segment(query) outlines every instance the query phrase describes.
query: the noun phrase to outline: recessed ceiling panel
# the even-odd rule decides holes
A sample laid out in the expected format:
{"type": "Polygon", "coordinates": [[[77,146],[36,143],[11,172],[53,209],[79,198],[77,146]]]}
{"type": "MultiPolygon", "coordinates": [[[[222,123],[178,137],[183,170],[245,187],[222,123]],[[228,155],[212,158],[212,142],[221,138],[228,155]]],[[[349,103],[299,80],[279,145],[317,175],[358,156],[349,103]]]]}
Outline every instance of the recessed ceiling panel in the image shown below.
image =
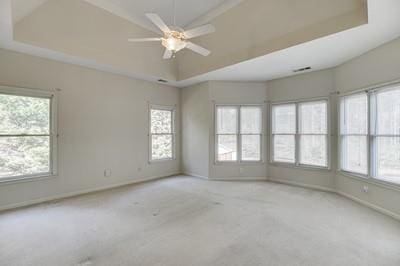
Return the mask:
{"type": "MultiPolygon", "coordinates": [[[[174,25],[174,0],[134,0],[136,1],[128,0],[108,0],[123,9],[131,15],[144,18],[145,13],[153,12],[158,14],[170,25],[174,25]]],[[[211,10],[222,4],[226,0],[175,0],[176,14],[176,25],[182,27],[186,26],[199,17],[207,13],[211,10]]]]}

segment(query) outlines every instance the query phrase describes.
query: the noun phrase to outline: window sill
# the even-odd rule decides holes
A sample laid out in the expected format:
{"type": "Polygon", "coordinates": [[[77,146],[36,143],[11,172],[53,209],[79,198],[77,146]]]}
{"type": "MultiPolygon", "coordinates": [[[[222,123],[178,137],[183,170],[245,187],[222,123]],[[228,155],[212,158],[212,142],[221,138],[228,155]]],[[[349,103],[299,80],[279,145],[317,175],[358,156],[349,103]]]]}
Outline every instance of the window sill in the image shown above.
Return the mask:
{"type": "Polygon", "coordinates": [[[400,192],[400,184],[393,183],[377,179],[373,178],[366,177],[358,174],[345,171],[341,170],[337,170],[337,172],[343,176],[351,178],[359,181],[378,186],[388,189],[394,190],[400,192]]]}
{"type": "Polygon", "coordinates": [[[42,174],[44,175],[25,176],[16,177],[4,178],[0,178],[0,186],[5,185],[10,185],[15,184],[28,182],[45,180],[55,178],[58,176],[55,174],[42,174]]]}
{"type": "Polygon", "coordinates": [[[149,160],[148,164],[149,162],[149,164],[160,163],[164,163],[174,161],[176,161],[176,158],[168,158],[170,159],[165,159],[153,160],[149,160]]]}
{"type": "Polygon", "coordinates": [[[325,172],[329,172],[332,170],[328,167],[309,166],[303,165],[299,165],[287,163],[279,162],[270,162],[269,164],[274,166],[279,167],[289,168],[306,170],[315,171],[325,172]]]}

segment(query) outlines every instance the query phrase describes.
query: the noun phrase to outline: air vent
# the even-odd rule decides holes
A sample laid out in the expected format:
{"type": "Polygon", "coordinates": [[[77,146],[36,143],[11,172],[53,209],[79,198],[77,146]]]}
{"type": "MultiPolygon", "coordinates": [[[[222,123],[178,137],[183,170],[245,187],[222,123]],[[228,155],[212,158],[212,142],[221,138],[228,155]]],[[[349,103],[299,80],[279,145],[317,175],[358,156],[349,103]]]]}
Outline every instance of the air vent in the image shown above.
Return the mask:
{"type": "Polygon", "coordinates": [[[301,72],[313,69],[310,67],[303,67],[305,68],[300,68],[292,71],[295,73],[301,72]]]}
{"type": "Polygon", "coordinates": [[[158,79],[157,81],[161,83],[166,83],[169,81],[162,79],[158,79]]]}

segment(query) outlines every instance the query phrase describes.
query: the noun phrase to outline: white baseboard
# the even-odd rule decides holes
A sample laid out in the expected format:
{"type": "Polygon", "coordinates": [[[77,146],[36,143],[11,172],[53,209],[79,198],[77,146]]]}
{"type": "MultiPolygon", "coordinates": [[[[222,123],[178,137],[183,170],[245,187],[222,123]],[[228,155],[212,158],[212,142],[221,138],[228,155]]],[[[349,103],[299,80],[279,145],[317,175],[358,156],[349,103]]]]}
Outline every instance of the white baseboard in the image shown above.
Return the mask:
{"type": "Polygon", "coordinates": [[[181,174],[181,175],[185,175],[193,177],[202,179],[207,180],[209,180],[209,178],[205,176],[200,175],[193,173],[188,172],[184,172],[182,173],[181,174]]]}
{"type": "Polygon", "coordinates": [[[265,177],[231,177],[227,178],[208,178],[208,180],[213,181],[238,181],[242,182],[249,181],[267,181],[269,180],[265,177]]]}
{"type": "Polygon", "coordinates": [[[400,221],[400,215],[397,214],[386,209],[376,205],[360,199],[358,198],[341,191],[336,191],[336,193],[340,195],[356,202],[363,205],[368,207],[381,213],[389,216],[395,219],[400,221]]]}
{"type": "Polygon", "coordinates": [[[269,178],[267,180],[271,182],[284,184],[291,185],[295,186],[300,187],[318,190],[327,192],[331,192],[336,193],[336,191],[335,189],[317,185],[307,184],[294,181],[285,179],[281,179],[269,178]]]}
{"type": "Polygon", "coordinates": [[[238,177],[220,178],[212,178],[196,174],[187,172],[185,172],[181,174],[189,176],[206,180],[211,181],[266,181],[269,180],[265,177],[238,177]]]}
{"type": "Polygon", "coordinates": [[[81,190],[73,192],[65,193],[60,195],[54,196],[44,197],[40,198],[3,206],[0,206],[0,211],[2,211],[19,208],[43,203],[48,202],[54,201],[82,195],[91,193],[98,192],[114,188],[135,184],[166,178],[172,176],[178,175],[181,173],[172,173],[167,175],[163,175],[137,179],[125,182],[118,183],[105,186],[88,189],[81,190]]]}
{"type": "Polygon", "coordinates": [[[296,182],[295,181],[278,179],[269,178],[268,181],[296,186],[301,187],[307,188],[314,189],[327,192],[335,193],[363,205],[381,213],[400,221],[400,215],[390,211],[384,208],[379,206],[360,199],[354,196],[348,194],[339,190],[335,189],[328,188],[316,185],[313,185],[296,182]]]}

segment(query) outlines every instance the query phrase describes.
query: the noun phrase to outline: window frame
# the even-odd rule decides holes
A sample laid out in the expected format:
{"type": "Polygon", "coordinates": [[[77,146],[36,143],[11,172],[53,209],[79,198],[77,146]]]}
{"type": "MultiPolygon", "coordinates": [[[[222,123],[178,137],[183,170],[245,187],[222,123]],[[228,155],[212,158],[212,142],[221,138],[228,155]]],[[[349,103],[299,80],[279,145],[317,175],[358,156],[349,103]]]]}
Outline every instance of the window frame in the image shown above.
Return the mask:
{"type": "MultiPolygon", "coordinates": [[[[0,184],[5,183],[14,183],[31,180],[38,179],[54,177],[58,175],[58,151],[58,127],[57,125],[58,119],[57,115],[58,111],[58,97],[57,93],[58,89],[52,90],[36,89],[16,87],[4,86],[0,86],[0,94],[17,96],[26,97],[41,98],[45,98],[50,100],[50,119],[49,132],[48,136],[50,140],[49,156],[50,158],[49,172],[25,175],[20,175],[0,178],[0,184]]],[[[33,136],[36,134],[11,134],[9,135],[5,134],[0,137],[12,136],[15,137],[33,136]]]]}
{"type": "Polygon", "coordinates": [[[235,104],[215,103],[214,106],[214,163],[218,165],[227,164],[260,164],[264,163],[264,149],[263,151],[264,143],[264,108],[264,104],[260,103],[248,104],[235,104]],[[261,131],[259,134],[241,134],[241,107],[256,107],[260,108],[261,112],[261,117],[260,121],[261,131]],[[218,124],[217,111],[219,107],[229,107],[237,109],[237,116],[236,121],[237,123],[236,134],[218,134],[218,124]],[[222,161],[218,160],[218,135],[235,135],[237,140],[236,142],[237,158],[236,160],[228,161],[222,161]],[[242,135],[260,135],[260,160],[242,160],[242,135]]]}
{"type": "Polygon", "coordinates": [[[371,131],[370,126],[370,99],[369,95],[367,91],[358,91],[356,92],[348,93],[343,95],[339,97],[338,104],[338,162],[338,170],[343,173],[363,178],[368,178],[370,171],[370,164],[371,166],[370,157],[371,152],[370,149],[371,136],[370,135],[371,131]],[[359,94],[366,94],[367,100],[367,134],[342,134],[342,129],[344,121],[342,121],[342,99],[346,97],[350,97],[359,94]],[[343,169],[344,154],[343,147],[343,141],[346,136],[366,136],[367,152],[367,174],[358,173],[343,169]]]}
{"type": "Polygon", "coordinates": [[[399,89],[400,84],[399,80],[394,82],[390,82],[377,86],[373,86],[366,88],[343,93],[339,96],[338,107],[339,114],[338,125],[338,172],[350,177],[360,179],[369,183],[392,187],[398,189],[400,188],[400,183],[392,182],[382,179],[377,178],[377,139],[383,136],[396,137],[400,137],[400,135],[378,135],[373,128],[373,126],[377,118],[377,112],[372,112],[372,105],[376,106],[376,102],[371,99],[378,93],[392,90],[399,89]],[[341,114],[342,110],[341,106],[342,98],[349,97],[353,95],[362,94],[363,92],[367,97],[367,136],[367,174],[362,174],[342,169],[343,157],[343,147],[341,134],[342,128],[341,114]]]}
{"type": "Polygon", "coordinates": [[[269,110],[270,123],[269,128],[270,128],[269,139],[270,150],[269,155],[269,163],[273,165],[292,168],[300,168],[310,170],[314,170],[331,171],[331,112],[330,101],[329,97],[314,97],[316,98],[297,99],[299,100],[281,101],[271,102],[269,110]],[[326,134],[315,134],[318,135],[326,135],[326,154],[327,162],[326,166],[310,165],[300,163],[300,137],[303,135],[315,135],[313,134],[300,134],[300,126],[299,128],[300,121],[299,106],[304,103],[321,102],[323,101],[326,102],[327,110],[326,114],[327,128],[326,134]],[[273,107],[280,105],[288,105],[294,103],[296,112],[295,115],[295,134],[274,134],[273,129],[273,107]],[[295,139],[295,158],[294,163],[275,161],[274,158],[274,135],[294,135],[295,139]]]}
{"type": "Polygon", "coordinates": [[[167,105],[153,104],[149,103],[148,106],[148,162],[150,163],[165,162],[176,160],[176,126],[175,128],[176,122],[175,123],[176,116],[176,105],[167,105]],[[154,135],[171,135],[172,137],[172,154],[171,158],[153,159],[152,156],[152,136],[154,135]],[[151,110],[154,110],[152,109],[157,110],[170,111],[172,116],[171,119],[172,119],[171,124],[172,122],[171,129],[171,133],[152,133],[151,130],[151,110]]]}

